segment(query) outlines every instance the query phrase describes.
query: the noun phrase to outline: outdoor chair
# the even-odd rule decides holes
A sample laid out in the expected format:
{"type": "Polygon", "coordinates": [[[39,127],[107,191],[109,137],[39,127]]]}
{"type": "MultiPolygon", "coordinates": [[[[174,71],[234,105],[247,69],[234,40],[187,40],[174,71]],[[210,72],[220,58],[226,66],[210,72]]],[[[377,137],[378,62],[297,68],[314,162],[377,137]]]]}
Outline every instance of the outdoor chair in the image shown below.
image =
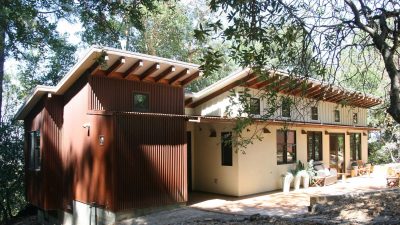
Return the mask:
{"type": "Polygon", "coordinates": [[[316,176],[314,177],[313,178],[314,185],[321,186],[325,186],[333,184],[337,182],[337,170],[334,168],[325,168],[325,167],[322,162],[315,162],[314,164],[314,168],[316,172],[316,176]]]}
{"type": "Polygon", "coordinates": [[[386,177],[387,183],[387,187],[399,187],[399,177],[397,173],[393,168],[389,167],[387,171],[386,177]]]}

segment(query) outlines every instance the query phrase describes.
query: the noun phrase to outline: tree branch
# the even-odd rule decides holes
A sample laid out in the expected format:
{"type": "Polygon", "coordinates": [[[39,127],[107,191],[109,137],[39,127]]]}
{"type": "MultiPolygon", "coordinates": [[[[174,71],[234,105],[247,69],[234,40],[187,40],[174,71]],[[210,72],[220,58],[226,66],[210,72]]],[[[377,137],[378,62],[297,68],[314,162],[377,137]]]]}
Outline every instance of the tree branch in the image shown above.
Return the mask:
{"type": "Polygon", "coordinates": [[[359,11],[354,3],[350,0],[345,0],[345,2],[350,8],[354,15],[354,22],[358,27],[366,32],[372,36],[376,34],[376,31],[370,27],[367,26],[361,22],[360,14],[359,11]]]}

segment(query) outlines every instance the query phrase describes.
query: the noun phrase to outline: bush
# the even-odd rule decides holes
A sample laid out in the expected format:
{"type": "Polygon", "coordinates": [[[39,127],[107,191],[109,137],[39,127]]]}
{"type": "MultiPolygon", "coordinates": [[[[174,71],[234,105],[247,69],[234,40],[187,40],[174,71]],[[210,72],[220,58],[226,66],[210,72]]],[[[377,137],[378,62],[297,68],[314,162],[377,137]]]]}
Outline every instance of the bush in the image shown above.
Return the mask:
{"type": "Polygon", "coordinates": [[[24,194],[24,162],[23,139],[23,130],[21,125],[17,123],[13,124],[9,122],[0,123],[0,197],[0,221],[7,221],[17,214],[26,204],[24,194]]]}

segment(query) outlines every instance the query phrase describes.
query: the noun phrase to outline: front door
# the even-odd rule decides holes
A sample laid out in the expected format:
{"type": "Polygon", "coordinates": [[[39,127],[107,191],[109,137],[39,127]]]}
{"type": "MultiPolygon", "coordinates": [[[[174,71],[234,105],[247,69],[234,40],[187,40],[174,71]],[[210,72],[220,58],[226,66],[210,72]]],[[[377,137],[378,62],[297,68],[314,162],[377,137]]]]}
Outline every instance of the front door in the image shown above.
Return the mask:
{"type": "Polygon", "coordinates": [[[345,157],[344,159],[345,153],[345,135],[343,134],[339,134],[331,133],[333,134],[329,134],[330,144],[330,167],[332,168],[336,168],[338,172],[342,172],[341,173],[345,172],[345,157]]]}

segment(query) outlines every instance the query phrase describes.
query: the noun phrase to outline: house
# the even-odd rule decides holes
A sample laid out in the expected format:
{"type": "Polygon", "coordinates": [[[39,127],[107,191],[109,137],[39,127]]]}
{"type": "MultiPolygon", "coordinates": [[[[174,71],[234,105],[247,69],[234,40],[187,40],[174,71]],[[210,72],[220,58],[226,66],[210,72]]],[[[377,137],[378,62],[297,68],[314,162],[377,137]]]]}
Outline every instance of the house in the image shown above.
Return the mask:
{"type": "MultiPolygon", "coordinates": [[[[366,124],[367,108],[379,104],[381,100],[356,92],[340,90],[314,80],[295,80],[307,88],[305,98],[299,98],[303,86],[284,88],[290,77],[278,71],[272,73],[269,79],[261,80],[249,69],[238,71],[197,93],[185,94],[184,87],[201,75],[198,65],[110,48],[93,47],[65,76],[56,87],[40,86],[35,89],[17,113],[16,118],[24,121],[25,139],[26,199],[40,209],[39,213],[42,223],[84,224],[110,224],[119,220],[148,212],[161,207],[182,205],[188,201],[188,192],[193,190],[240,196],[278,189],[281,184],[281,175],[298,160],[305,162],[310,159],[321,160],[327,165],[345,169],[351,160],[367,160],[367,134],[370,129],[366,124]],[[235,138],[232,132],[236,117],[228,117],[226,111],[232,91],[239,93],[245,88],[250,88],[254,107],[260,116],[265,112],[266,103],[256,99],[258,89],[277,83],[279,95],[312,101],[314,107],[295,110],[290,107],[277,111],[269,121],[260,123],[268,123],[262,133],[263,139],[249,146],[245,154],[234,154],[235,147],[226,143],[235,138]],[[346,107],[337,107],[344,100],[348,103],[346,107]],[[296,114],[303,115],[302,120],[297,120],[296,114]],[[282,130],[282,125],[289,125],[287,130],[282,130]]],[[[257,129],[257,123],[248,128],[248,134],[257,129]]]]}

